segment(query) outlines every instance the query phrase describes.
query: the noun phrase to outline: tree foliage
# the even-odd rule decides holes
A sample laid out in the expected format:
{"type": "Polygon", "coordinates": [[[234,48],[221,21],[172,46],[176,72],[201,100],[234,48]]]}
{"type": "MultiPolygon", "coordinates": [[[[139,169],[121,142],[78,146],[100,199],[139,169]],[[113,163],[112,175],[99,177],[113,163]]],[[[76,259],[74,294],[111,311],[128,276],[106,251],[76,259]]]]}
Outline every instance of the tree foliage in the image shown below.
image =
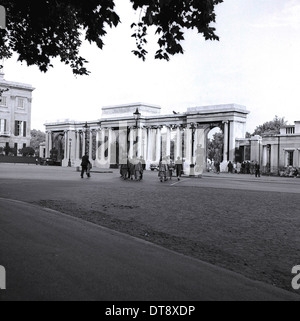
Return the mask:
{"type": "MultiPolygon", "coordinates": [[[[41,71],[46,72],[52,66],[50,58],[59,57],[63,63],[68,64],[76,75],[86,75],[90,73],[86,68],[87,60],[80,55],[79,51],[82,44],[81,35],[85,34],[85,39],[91,43],[95,43],[101,50],[104,44],[103,39],[107,32],[107,28],[117,27],[120,22],[120,16],[115,12],[115,0],[57,0],[53,1],[47,0],[2,0],[1,4],[6,8],[7,18],[7,30],[0,30],[0,59],[11,57],[13,52],[17,53],[20,61],[26,61],[28,65],[37,65],[41,71]]],[[[195,29],[207,40],[218,40],[215,30],[210,24],[216,21],[215,6],[224,0],[130,0],[134,10],[139,11],[139,21],[133,21],[132,27],[134,31],[133,35],[136,39],[136,48],[133,53],[144,60],[147,54],[146,48],[148,28],[152,26],[159,37],[158,42],[158,48],[154,58],[169,60],[170,56],[184,52],[180,42],[184,39],[184,32],[188,29],[195,29]]]]}
{"type": "Polygon", "coordinates": [[[208,157],[211,161],[212,160],[219,162],[222,162],[223,155],[224,140],[224,136],[223,132],[218,132],[214,134],[213,139],[209,139],[207,145],[207,149],[208,157]]]}
{"type": "Polygon", "coordinates": [[[261,136],[265,134],[280,134],[280,129],[281,127],[286,125],[288,123],[286,122],[284,117],[282,118],[275,116],[273,120],[271,121],[265,122],[264,124],[257,126],[253,134],[254,135],[259,135],[261,136]]]}
{"type": "Polygon", "coordinates": [[[36,154],[39,154],[39,150],[40,144],[45,142],[46,138],[46,134],[43,132],[42,131],[33,129],[32,131],[31,129],[31,133],[30,148],[31,146],[34,150],[36,154]]]}
{"type": "Polygon", "coordinates": [[[25,147],[21,149],[20,148],[19,153],[23,155],[22,156],[26,157],[29,156],[34,156],[35,152],[35,150],[31,147],[25,147]]]}

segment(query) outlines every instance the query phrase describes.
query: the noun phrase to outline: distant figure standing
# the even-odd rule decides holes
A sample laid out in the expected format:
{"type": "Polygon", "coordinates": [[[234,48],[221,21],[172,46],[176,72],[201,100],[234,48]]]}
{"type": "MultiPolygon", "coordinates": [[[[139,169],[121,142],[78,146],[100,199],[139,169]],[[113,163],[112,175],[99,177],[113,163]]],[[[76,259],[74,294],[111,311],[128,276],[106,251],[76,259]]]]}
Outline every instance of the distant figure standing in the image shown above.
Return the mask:
{"type": "Polygon", "coordinates": [[[90,178],[90,173],[88,169],[89,167],[90,169],[91,164],[89,160],[89,157],[87,152],[82,158],[81,167],[82,167],[81,174],[81,178],[84,178],[84,173],[86,173],[88,178],[90,178]]]}
{"type": "Polygon", "coordinates": [[[220,163],[221,162],[217,161],[215,163],[215,169],[217,174],[220,174],[220,163]]]}
{"type": "Polygon", "coordinates": [[[257,162],[255,165],[255,177],[260,177],[260,164],[257,162]]]}
{"type": "Polygon", "coordinates": [[[122,179],[126,180],[127,179],[128,171],[128,159],[124,158],[120,167],[120,172],[122,179]]]}
{"type": "Polygon", "coordinates": [[[241,164],[239,161],[236,165],[236,170],[239,175],[241,172],[241,164]]]}
{"type": "Polygon", "coordinates": [[[257,164],[253,162],[255,161],[251,161],[250,166],[250,174],[253,175],[255,174],[256,165],[257,164]]]}
{"type": "Polygon", "coordinates": [[[180,157],[178,157],[175,163],[176,176],[177,176],[178,181],[180,181],[182,175],[183,167],[182,161],[180,157]]]}
{"type": "Polygon", "coordinates": [[[229,161],[228,166],[228,171],[229,173],[233,173],[233,169],[234,167],[231,161],[229,161]]]}

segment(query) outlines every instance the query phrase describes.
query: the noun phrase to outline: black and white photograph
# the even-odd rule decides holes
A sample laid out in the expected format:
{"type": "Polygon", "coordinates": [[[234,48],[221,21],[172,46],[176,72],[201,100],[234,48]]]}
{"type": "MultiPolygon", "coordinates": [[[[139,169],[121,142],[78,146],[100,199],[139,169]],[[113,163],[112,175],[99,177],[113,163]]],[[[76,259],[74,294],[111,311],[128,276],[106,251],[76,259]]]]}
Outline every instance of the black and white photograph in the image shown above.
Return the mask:
{"type": "Polygon", "coordinates": [[[21,0],[0,0],[0,301],[94,301],[102,303],[97,315],[105,320],[138,319],[190,319],[201,315],[200,302],[223,301],[300,301],[300,0],[21,0]]]}

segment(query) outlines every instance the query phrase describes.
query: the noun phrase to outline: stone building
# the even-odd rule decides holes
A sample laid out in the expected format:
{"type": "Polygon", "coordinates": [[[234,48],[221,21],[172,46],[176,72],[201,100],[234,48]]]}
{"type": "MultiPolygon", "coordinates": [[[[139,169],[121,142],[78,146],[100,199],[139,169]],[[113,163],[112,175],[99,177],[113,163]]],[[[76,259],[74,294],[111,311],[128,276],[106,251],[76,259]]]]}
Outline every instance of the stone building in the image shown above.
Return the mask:
{"type": "Polygon", "coordinates": [[[198,107],[188,108],[186,113],[174,113],[170,115],[161,115],[161,107],[142,103],[102,107],[102,118],[95,121],[73,122],[69,121],[46,124],[46,157],[53,157],[64,166],[80,166],[82,156],[87,152],[94,166],[100,168],[109,168],[118,166],[128,157],[143,157],[148,169],[151,163],[158,163],[164,156],[174,161],[179,157],[183,159],[186,172],[194,171],[200,175],[206,166],[206,150],[208,133],[217,126],[224,132],[224,141],[223,162],[234,160],[236,148],[236,137],[245,137],[247,117],[249,113],[244,106],[234,104],[198,107]]]}
{"type": "Polygon", "coordinates": [[[252,137],[249,139],[236,139],[237,153],[237,160],[240,161],[248,160],[258,162],[262,165],[262,169],[264,173],[277,174],[284,171],[289,167],[300,168],[300,121],[295,121],[294,125],[283,126],[280,130],[280,134],[271,134],[273,133],[264,134],[263,137],[257,136],[252,137]]]}
{"type": "Polygon", "coordinates": [[[4,90],[2,96],[0,99],[0,147],[4,148],[7,147],[13,148],[18,151],[24,147],[30,146],[31,130],[31,115],[32,93],[34,89],[31,85],[4,80],[4,74],[0,69],[0,89],[4,90]]]}

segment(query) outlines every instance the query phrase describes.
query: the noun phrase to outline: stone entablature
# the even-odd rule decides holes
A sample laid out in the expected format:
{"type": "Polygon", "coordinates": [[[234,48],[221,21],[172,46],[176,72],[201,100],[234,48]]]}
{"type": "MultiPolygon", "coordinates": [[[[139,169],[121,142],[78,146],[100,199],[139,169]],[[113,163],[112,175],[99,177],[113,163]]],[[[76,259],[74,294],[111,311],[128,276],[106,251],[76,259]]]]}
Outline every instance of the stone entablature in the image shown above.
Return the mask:
{"type": "Polygon", "coordinates": [[[103,119],[108,118],[132,117],[133,113],[138,109],[139,111],[143,116],[160,115],[161,111],[161,107],[159,106],[142,103],[136,103],[132,104],[123,105],[111,106],[107,106],[102,108],[102,117],[103,119]]]}

